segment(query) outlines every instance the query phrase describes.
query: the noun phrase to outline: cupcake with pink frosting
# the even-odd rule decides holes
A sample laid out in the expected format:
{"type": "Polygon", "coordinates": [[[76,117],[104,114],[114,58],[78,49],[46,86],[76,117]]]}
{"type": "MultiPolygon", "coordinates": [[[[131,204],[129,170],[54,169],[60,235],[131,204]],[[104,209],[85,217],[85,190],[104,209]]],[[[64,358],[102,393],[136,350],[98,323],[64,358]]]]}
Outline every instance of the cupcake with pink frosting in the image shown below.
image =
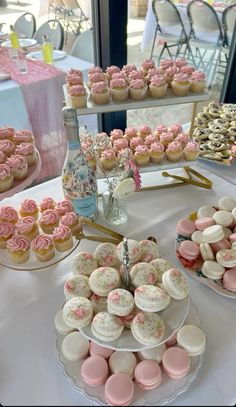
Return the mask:
{"type": "Polygon", "coordinates": [[[145,59],[141,64],[141,69],[146,77],[147,73],[148,74],[149,69],[151,69],[155,68],[155,62],[153,60],[149,59],[145,59]]]}
{"type": "Polygon", "coordinates": [[[20,235],[24,236],[30,241],[31,241],[39,234],[39,230],[38,225],[34,217],[30,216],[25,216],[27,217],[20,218],[16,224],[16,230],[18,235],[20,235]]]}
{"type": "Polygon", "coordinates": [[[128,82],[127,79],[127,78],[124,72],[120,71],[121,72],[117,72],[113,73],[111,79],[123,79],[127,82],[126,83],[128,82]]]}
{"type": "Polygon", "coordinates": [[[110,133],[110,140],[113,142],[118,139],[122,139],[123,137],[123,131],[120,129],[113,129],[110,133]]]}
{"type": "Polygon", "coordinates": [[[145,79],[143,71],[141,69],[139,70],[135,70],[130,72],[128,78],[128,80],[129,84],[132,80],[139,79],[143,79],[145,83],[146,81],[146,79],[145,79]]]}
{"type": "Polygon", "coordinates": [[[82,232],[83,230],[83,226],[79,216],[74,212],[66,212],[62,217],[60,223],[61,225],[69,227],[72,235],[75,235],[82,232]]]}
{"type": "Polygon", "coordinates": [[[54,209],[56,204],[56,203],[53,198],[49,197],[44,197],[46,198],[43,198],[41,202],[40,202],[38,206],[39,206],[40,213],[41,212],[43,212],[48,209],[54,209]]]}
{"type": "Polygon", "coordinates": [[[14,178],[12,170],[7,164],[3,163],[4,164],[0,164],[0,193],[2,193],[8,190],[13,186],[14,178]]]}
{"type": "Polygon", "coordinates": [[[20,264],[24,263],[29,259],[30,255],[30,242],[26,237],[19,235],[15,235],[10,239],[8,240],[6,245],[8,252],[11,257],[12,262],[16,264],[20,264]]]}
{"type": "Polygon", "coordinates": [[[6,161],[6,157],[4,153],[1,151],[0,152],[0,164],[2,164],[6,161]]]}
{"type": "Polygon", "coordinates": [[[150,134],[146,136],[144,142],[145,145],[149,147],[151,144],[157,142],[158,140],[156,136],[152,134],[150,134]]]}
{"type": "Polygon", "coordinates": [[[168,68],[165,71],[165,72],[164,76],[166,81],[168,85],[168,87],[171,87],[171,82],[173,81],[175,74],[179,73],[178,72],[178,68],[174,66],[172,66],[168,68]]]}
{"type": "Polygon", "coordinates": [[[180,71],[182,73],[187,74],[190,78],[192,74],[195,70],[194,67],[187,65],[186,65],[182,67],[180,71]]]}
{"type": "Polygon", "coordinates": [[[133,137],[130,141],[130,147],[132,150],[133,151],[135,150],[137,146],[145,144],[144,143],[144,138],[143,138],[139,136],[135,136],[137,137],[133,137]]]}
{"type": "Polygon", "coordinates": [[[68,90],[73,86],[79,85],[83,85],[83,76],[82,72],[80,73],[67,73],[66,78],[67,90],[68,90]]]}
{"type": "Polygon", "coordinates": [[[126,77],[128,77],[131,72],[138,69],[137,68],[134,64],[127,64],[122,67],[122,72],[125,73],[126,77]]]}
{"type": "Polygon", "coordinates": [[[109,82],[111,80],[113,75],[116,73],[120,73],[121,71],[121,70],[118,66],[114,65],[110,65],[112,66],[108,66],[106,69],[106,75],[109,82]]]}
{"type": "Polygon", "coordinates": [[[28,169],[28,163],[27,158],[21,155],[17,154],[12,156],[6,160],[6,164],[12,169],[12,172],[15,180],[22,180],[26,178],[27,177],[28,169]]]}
{"type": "Polygon", "coordinates": [[[141,136],[143,140],[144,139],[149,135],[152,133],[151,127],[145,124],[141,126],[138,131],[138,135],[140,138],[141,136]]]}
{"type": "Polygon", "coordinates": [[[91,89],[91,95],[92,101],[96,104],[106,104],[110,102],[110,92],[108,86],[106,82],[97,82],[95,83],[94,83],[91,89]]]}
{"type": "Polygon", "coordinates": [[[90,90],[91,90],[92,86],[97,83],[100,82],[104,82],[108,87],[108,82],[107,77],[105,73],[94,73],[89,76],[87,85],[90,90]]]}
{"type": "Polygon", "coordinates": [[[14,235],[15,229],[15,225],[9,222],[0,222],[0,249],[5,249],[7,244],[7,240],[8,240],[14,235]]]}
{"type": "Polygon", "coordinates": [[[183,148],[184,148],[186,144],[190,141],[190,138],[188,134],[184,132],[179,133],[176,137],[175,140],[176,141],[180,142],[183,148]]]}
{"type": "Polygon", "coordinates": [[[32,131],[28,130],[20,130],[16,131],[13,137],[13,142],[17,145],[21,144],[22,143],[30,143],[35,144],[35,140],[32,131]]]}
{"type": "Polygon", "coordinates": [[[167,128],[167,126],[163,125],[160,125],[156,126],[156,127],[153,133],[157,138],[159,138],[161,134],[168,131],[167,128]]]}
{"type": "Polygon", "coordinates": [[[55,210],[58,214],[59,216],[63,216],[65,213],[73,211],[73,207],[72,202],[67,199],[66,199],[59,201],[55,206],[55,210]]]}
{"type": "Polygon", "coordinates": [[[85,87],[82,85],[75,85],[70,88],[68,92],[70,97],[71,103],[74,108],[83,108],[87,106],[87,93],[85,87]]]}
{"type": "Polygon", "coordinates": [[[9,157],[14,153],[15,149],[15,144],[10,140],[4,139],[6,140],[0,140],[0,151],[1,151],[8,157],[9,157]]]}
{"type": "Polygon", "coordinates": [[[132,138],[137,136],[137,129],[133,127],[127,127],[124,132],[124,138],[129,142],[130,142],[132,138]]]}
{"type": "Polygon", "coordinates": [[[56,250],[63,252],[68,250],[72,248],[73,246],[73,240],[70,228],[69,227],[64,225],[59,225],[61,226],[56,227],[53,232],[53,236],[56,250]]]}
{"type": "Polygon", "coordinates": [[[110,84],[110,91],[112,99],[112,100],[117,101],[123,101],[127,99],[128,97],[128,95],[129,89],[125,80],[123,79],[111,79],[110,84]]]}
{"type": "Polygon", "coordinates": [[[102,68],[98,66],[94,66],[94,67],[89,68],[88,73],[88,78],[90,78],[90,76],[96,73],[101,73],[103,72],[102,68]]]}
{"type": "Polygon", "coordinates": [[[149,149],[150,157],[150,161],[154,163],[160,163],[165,157],[164,147],[162,143],[159,142],[155,142],[151,144],[149,149]]]}
{"type": "Polygon", "coordinates": [[[123,138],[124,139],[118,139],[114,141],[113,146],[114,149],[116,153],[117,153],[121,150],[127,147],[128,147],[128,142],[127,140],[123,138]]]}
{"type": "Polygon", "coordinates": [[[160,61],[160,67],[165,70],[173,66],[174,64],[173,60],[171,59],[164,59],[160,61]]]}
{"type": "Polygon", "coordinates": [[[174,140],[174,134],[171,132],[167,132],[169,131],[161,133],[160,138],[159,136],[160,141],[164,146],[166,149],[170,143],[174,140]]]}
{"type": "Polygon", "coordinates": [[[172,162],[177,162],[181,159],[183,155],[183,151],[181,143],[177,142],[178,141],[174,141],[170,143],[166,149],[165,152],[168,160],[172,162]]]}
{"type": "Polygon", "coordinates": [[[19,213],[21,217],[29,216],[33,216],[36,221],[38,218],[38,206],[35,200],[31,199],[26,199],[22,201],[19,208],[19,213]]]}
{"type": "Polygon", "coordinates": [[[149,86],[150,93],[153,98],[158,98],[163,97],[166,95],[167,91],[168,84],[167,84],[164,76],[153,76],[155,77],[151,78],[149,86]]]}
{"type": "Polygon", "coordinates": [[[174,78],[171,83],[172,90],[175,95],[178,96],[185,96],[189,93],[191,82],[187,74],[184,74],[180,72],[180,73],[175,74],[174,78]]]}
{"type": "Polygon", "coordinates": [[[43,235],[38,235],[31,243],[31,248],[34,253],[35,253],[36,257],[38,260],[43,262],[47,261],[51,259],[55,256],[55,247],[54,240],[52,236],[45,235],[41,234],[43,235]]]}
{"type": "Polygon", "coordinates": [[[0,223],[3,222],[8,222],[14,224],[16,224],[18,220],[18,213],[16,209],[11,206],[2,206],[4,207],[0,207],[0,223]]]}
{"type": "Polygon", "coordinates": [[[199,144],[193,141],[190,142],[189,141],[185,147],[184,152],[184,158],[188,161],[196,160],[198,158],[200,150],[199,145],[199,144]]]}
{"type": "Polygon", "coordinates": [[[21,143],[16,147],[15,154],[19,154],[22,155],[27,158],[28,164],[28,166],[32,166],[36,164],[37,157],[36,152],[35,146],[31,143],[21,143]]]}
{"type": "Polygon", "coordinates": [[[134,154],[134,160],[136,164],[140,166],[148,164],[148,163],[150,159],[150,155],[148,147],[144,145],[140,145],[136,147],[134,154]]]}
{"type": "MultiPolygon", "coordinates": [[[[112,149],[107,149],[103,151],[102,151],[100,159],[101,163],[102,166],[104,170],[110,170],[115,167],[116,163],[117,163],[117,159],[115,151],[112,149]]],[[[116,141],[118,141],[117,139],[116,141]]]]}
{"type": "Polygon", "coordinates": [[[200,71],[194,71],[191,76],[191,83],[190,88],[191,92],[198,92],[200,93],[204,91],[206,84],[205,76],[204,72],[200,71]]]}
{"type": "Polygon", "coordinates": [[[147,95],[148,87],[146,83],[145,83],[143,79],[135,79],[131,81],[129,86],[130,94],[131,98],[135,100],[140,100],[144,99],[147,95]]]}
{"type": "Polygon", "coordinates": [[[152,78],[156,76],[163,76],[165,74],[165,70],[163,68],[159,67],[154,67],[156,68],[149,69],[148,73],[145,78],[146,78],[146,79],[148,83],[149,84],[152,78]]]}
{"type": "Polygon", "coordinates": [[[178,123],[174,124],[173,124],[169,126],[168,127],[168,132],[172,132],[175,138],[181,131],[182,133],[183,128],[182,130],[182,125],[181,125],[178,123]]]}
{"type": "Polygon", "coordinates": [[[174,65],[179,68],[181,69],[188,64],[187,60],[184,58],[179,57],[178,59],[177,57],[174,61],[174,65]]]}
{"type": "Polygon", "coordinates": [[[15,129],[11,127],[7,126],[2,126],[4,127],[0,127],[0,140],[6,140],[4,139],[11,140],[12,142],[14,134],[15,133],[15,129]]]}
{"type": "Polygon", "coordinates": [[[40,218],[39,219],[39,224],[43,232],[48,234],[52,234],[55,227],[59,226],[60,218],[60,217],[56,211],[57,210],[52,209],[48,209],[42,213],[40,218]]]}

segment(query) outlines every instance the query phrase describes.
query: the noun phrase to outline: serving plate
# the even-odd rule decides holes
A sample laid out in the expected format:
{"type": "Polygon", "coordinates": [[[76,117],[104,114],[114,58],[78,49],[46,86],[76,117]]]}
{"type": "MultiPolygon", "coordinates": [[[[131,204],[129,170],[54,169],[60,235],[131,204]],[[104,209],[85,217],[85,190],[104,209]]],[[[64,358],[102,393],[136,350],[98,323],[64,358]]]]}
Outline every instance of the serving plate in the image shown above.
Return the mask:
{"type": "MultiPolygon", "coordinates": [[[[176,380],[170,378],[163,372],[163,377],[161,385],[155,389],[148,391],[144,391],[134,382],[135,391],[134,392],[134,397],[132,401],[132,405],[139,406],[149,406],[164,405],[174,401],[176,397],[185,392],[196,377],[204,359],[204,353],[199,356],[190,358],[191,366],[189,373],[184,378],[176,380]]],[[[91,387],[85,384],[82,380],[80,371],[83,360],[76,362],[72,362],[65,359],[61,352],[61,344],[64,336],[55,331],[54,332],[54,342],[57,361],[65,378],[69,381],[73,388],[89,400],[100,405],[107,405],[104,395],[104,386],[95,387],[91,387]]],[[[200,321],[197,310],[194,304],[190,301],[189,311],[184,323],[200,326],[200,321]]]]}
{"type": "MultiPolygon", "coordinates": [[[[33,46],[37,44],[37,40],[32,38],[33,39],[24,38],[20,38],[19,41],[20,47],[29,47],[33,46]]],[[[9,40],[2,42],[1,46],[9,48],[13,47],[11,45],[11,41],[9,40]]]]}
{"type": "MultiPolygon", "coordinates": [[[[65,51],[57,50],[53,50],[53,60],[55,61],[60,60],[66,57],[66,53],[65,51]]],[[[29,58],[39,60],[43,60],[43,56],[42,51],[37,51],[33,52],[29,52],[31,53],[27,54],[27,58],[29,58]]]]}

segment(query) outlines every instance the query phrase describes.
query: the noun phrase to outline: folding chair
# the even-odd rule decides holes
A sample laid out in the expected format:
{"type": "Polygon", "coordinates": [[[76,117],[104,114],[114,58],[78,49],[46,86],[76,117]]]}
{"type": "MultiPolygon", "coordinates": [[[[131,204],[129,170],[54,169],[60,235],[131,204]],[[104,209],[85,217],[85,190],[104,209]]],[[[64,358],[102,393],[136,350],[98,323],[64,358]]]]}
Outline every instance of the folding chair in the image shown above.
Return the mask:
{"type": "Polygon", "coordinates": [[[93,37],[93,33],[92,29],[90,29],[83,32],[78,36],[73,45],[69,53],[69,54],[79,58],[88,62],[94,63],[94,54],[93,37]]]}
{"type": "Polygon", "coordinates": [[[29,12],[27,12],[18,17],[14,24],[14,30],[15,30],[19,33],[24,35],[27,38],[32,38],[35,32],[36,28],[36,20],[33,14],[29,12]]]}
{"type": "Polygon", "coordinates": [[[49,20],[41,25],[36,31],[33,37],[34,38],[36,39],[39,44],[43,44],[43,38],[42,40],[43,35],[47,35],[48,38],[50,42],[51,42],[55,50],[60,50],[63,48],[64,42],[64,31],[63,27],[59,21],[57,20],[49,20]]]}
{"type": "MultiPolygon", "coordinates": [[[[64,7],[64,26],[66,35],[65,40],[65,44],[67,41],[67,36],[68,32],[70,32],[74,35],[76,35],[80,34],[84,25],[86,26],[86,24],[89,20],[84,13],[77,0],[62,0],[64,7]]],[[[90,25],[88,25],[87,28],[90,28],[90,25]]]]}

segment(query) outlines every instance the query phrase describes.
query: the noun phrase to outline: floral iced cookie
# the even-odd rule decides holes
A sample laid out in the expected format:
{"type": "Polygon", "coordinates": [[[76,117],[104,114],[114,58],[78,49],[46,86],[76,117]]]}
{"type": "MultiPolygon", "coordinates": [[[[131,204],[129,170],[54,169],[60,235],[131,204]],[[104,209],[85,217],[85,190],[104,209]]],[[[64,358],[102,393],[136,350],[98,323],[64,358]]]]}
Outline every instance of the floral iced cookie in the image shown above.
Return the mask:
{"type": "Polygon", "coordinates": [[[75,275],[71,277],[70,277],[65,281],[64,288],[64,293],[66,300],[67,301],[72,298],[77,297],[82,297],[89,298],[92,293],[89,286],[89,279],[87,276],[83,275],[75,275]]]}
{"type": "Polygon", "coordinates": [[[140,309],[146,312],[157,312],[162,310],[168,307],[171,301],[171,299],[168,293],[164,290],[160,288],[153,285],[141,285],[135,289],[134,296],[135,305],[140,309]]]}
{"type": "Polygon", "coordinates": [[[165,326],[163,321],[159,315],[155,313],[139,312],[135,317],[132,322],[131,327],[131,331],[135,339],[142,344],[149,346],[153,346],[157,345],[162,339],[164,335],[165,331],[165,326]]]}
{"type": "Polygon", "coordinates": [[[162,282],[162,277],[163,273],[171,268],[173,268],[173,264],[171,263],[167,260],[163,258],[159,258],[151,261],[150,264],[153,265],[157,273],[157,282],[160,283],[162,282]]]}
{"type": "Polygon", "coordinates": [[[107,303],[107,309],[109,313],[120,316],[125,316],[129,315],[132,311],[134,307],[134,299],[132,294],[128,291],[124,289],[119,288],[113,290],[108,294],[107,303]]]}
{"type": "Polygon", "coordinates": [[[136,264],[131,268],[130,272],[131,282],[134,287],[137,287],[141,285],[147,284],[154,285],[157,281],[157,273],[153,265],[148,263],[142,262],[136,264]]]}
{"type": "Polygon", "coordinates": [[[109,267],[99,267],[92,272],[89,278],[89,284],[92,291],[96,294],[102,296],[107,296],[111,290],[119,287],[120,283],[120,278],[119,273],[115,268],[109,267]]]}
{"type": "Polygon", "coordinates": [[[91,325],[91,329],[94,336],[99,339],[105,342],[113,341],[117,339],[121,336],[122,333],[124,328],[124,324],[120,318],[105,311],[104,311],[95,315],[92,321],[91,325]]]}
{"type": "Polygon", "coordinates": [[[123,322],[125,327],[129,329],[131,328],[131,324],[133,319],[137,314],[137,313],[141,311],[135,306],[132,312],[129,314],[125,316],[121,317],[122,321],[123,322]]]}
{"type": "Polygon", "coordinates": [[[98,295],[94,293],[90,296],[89,300],[92,302],[94,314],[97,314],[99,312],[108,310],[107,309],[107,297],[103,297],[98,295]]]}
{"type": "MultiPolygon", "coordinates": [[[[131,239],[127,239],[127,242],[129,254],[129,258],[130,264],[135,263],[140,259],[141,255],[141,249],[138,241],[131,239]]],[[[118,259],[122,262],[123,262],[124,250],[124,246],[123,241],[119,243],[117,247],[117,253],[118,259]]]]}
{"type": "Polygon", "coordinates": [[[106,266],[112,267],[116,267],[118,265],[119,261],[117,255],[117,249],[115,244],[106,242],[108,243],[102,243],[98,245],[95,251],[95,258],[99,267],[106,266]]]}
{"type": "Polygon", "coordinates": [[[187,281],[184,276],[180,271],[175,268],[171,268],[171,269],[166,271],[163,275],[162,278],[162,282],[166,290],[171,297],[178,300],[182,300],[184,298],[188,296],[189,292],[187,281]]]}
{"type": "Polygon", "coordinates": [[[65,322],[70,326],[74,328],[79,329],[86,326],[91,322],[93,315],[93,308],[91,303],[87,298],[81,297],[75,297],[66,302],[63,308],[63,317],[65,322]]]}
{"type": "Polygon", "coordinates": [[[231,249],[222,249],[217,252],[216,257],[217,262],[222,266],[228,268],[236,267],[236,251],[231,249]]]}
{"type": "Polygon", "coordinates": [[[159,257],[159,249],[158,244],[150,240],[143,240],[139,242],[139,243],[141,250],[141,256],[140,261],[147,262],[149,262],[159,257]]]}
{"type": "Polygon", "coordinates": [[[86,252],[81,252],[79,253],[73,257],[72,264],[72,270],[74,274],[83,274],[87,276],[90,276],[93,270],[94,271],[98,266],[98,265],[94,255],[92,253],[86,252]]]}

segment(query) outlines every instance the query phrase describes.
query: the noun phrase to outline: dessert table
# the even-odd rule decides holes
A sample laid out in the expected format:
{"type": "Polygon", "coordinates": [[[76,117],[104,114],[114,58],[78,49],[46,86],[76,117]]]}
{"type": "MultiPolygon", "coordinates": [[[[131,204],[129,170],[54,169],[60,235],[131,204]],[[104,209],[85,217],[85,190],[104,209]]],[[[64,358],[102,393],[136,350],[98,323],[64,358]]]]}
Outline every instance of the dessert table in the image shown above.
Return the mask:
{"type": "MultiPolygon", "coordinates": [[[[73,388],[63,375],[61,368],[57,362],[54,341],[54,317],[64,301],[63,287],[65,279],[71,274],[70,268],[73,254],[56,265],[38,272],[14,271],[0,265],[0,296],[1,300],[0,315],[0,378],[0,401],[4,405],[95,405],[88,400],[73,388]]],[[[177,397],[171,405],[236,405],[235,374],[236,344],[235,301],[217,294],[205,286],[200,284],[183,271],[188,281],[192,300],[197,308],[202,328],[206,335],[207,345],[203,363],[196,378],[187,391],[177,397]]],[[[228,167],[229,180],[203,168],[200,161],[191,166],[213,181],[213,188],[209,190],[194,187],[190,185],[177,188],[139,192],[129,197],[127,201],[129,215],[127,223],[113,229],[129,237],[139,240],[155,235],[160,244],[160,253],[178,267],[181,268],[175,255],[175,230],[177,221],[204,205],[216,204],[220,198],[227,195],[236,198],[236,192],[230,181],[235,169],[228,167]],[[148,204],[148,211],[143,210],[148,204]]],[[[38,202],[44,197],[50,196],[59,201],[63,197],[60,178],[49,181],[1,201],[1,205],[11,205],[18,207],[22,199],[32,197],[38,202]]],[[[160,172],[142,173],[143,186],[159,184],[163,178],[160,172]]],[[[94,251],[97,244],[83,239],[75,251],[94,251]]],[[[182,168],[171,170],[173,174],[182,175],[182,168]]],[[[99,192],[105,189],[104,181],[99,180],[99,192]]],[[[109,227],[101,218],[97,221],[109,227]]],[[[99,198],[99,209],[102,202],[99,198]]]]}

